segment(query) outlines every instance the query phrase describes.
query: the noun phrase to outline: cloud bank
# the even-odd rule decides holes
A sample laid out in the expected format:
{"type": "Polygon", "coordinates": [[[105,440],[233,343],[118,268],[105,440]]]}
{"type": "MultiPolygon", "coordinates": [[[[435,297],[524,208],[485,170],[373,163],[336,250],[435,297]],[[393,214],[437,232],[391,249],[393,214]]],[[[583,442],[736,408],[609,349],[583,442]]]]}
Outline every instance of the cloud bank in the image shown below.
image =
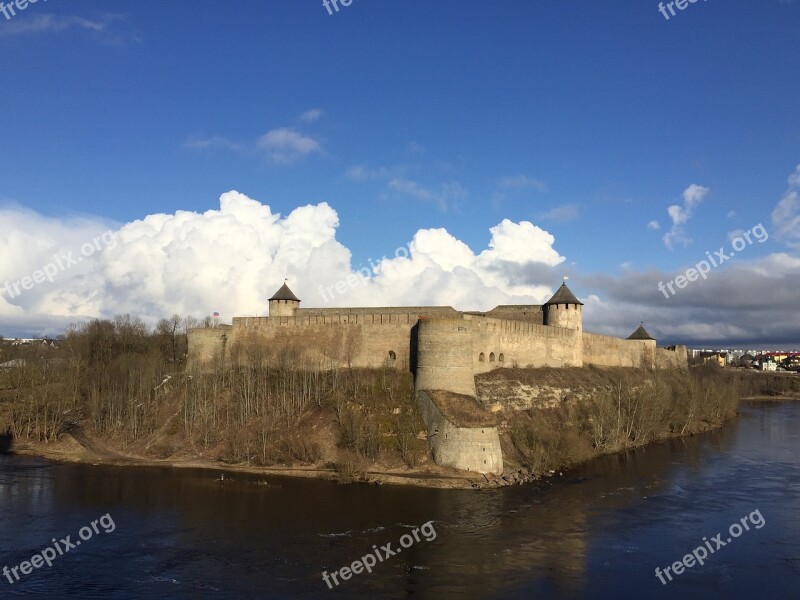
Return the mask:
{"type": "MultiPolygon", "coordinates": [[[[790,187],[777,204],[769,244],[784,244],[765,256],[735,259],[667,299],[658,291],[657,282],[674,279],[686,266],[669,271],[624,269],[619,275],[583,274],[567,267],[566,259],[556,249],[555,236],[531,222],[504,220],[491,228],[488,246],[476,252],[446,229],[420,229],[402,249],[385,248],[386,257],[355,262],[349,249],[337,239],[338,213],[326,203],[298,207],[287,215],[273,213],[269,206],[233,190],[220,196],[219,208],[201,213],[182,211],[171,214],[156,214],[122,225],[88,217],[53,220],[15,205],[0,209],[5,234],[0,242],[0,335],[56,335],[71,321],[129,313],[153,321],[175,313],[203,318],[218,310],[228,322],[233,315],[266,315],[268,299],[287,277],[305,307],[413,305],[450,305],[462,310],[485,310],[504,303],[538,304],[548,299],[564,274],[571,274],[570,285],[584,301],[585,330],[625,337],[642,321],[661,344],[685,343],[691,346],[800,346],[800,315],[796,310],[796,294],[800,286],[800,257],[794,251],[800,243],[798,231],[800,168],[790,178],[790,187]],[[116,242],[18,296],[9,297],[2,287],[30,275],[57,256],[78,249],[112,227],[116,242]],[[337,283],[350,280],[343,293],[334,291],[337,283]]],[[[708,190],[687,188],[684,205],[673,212],[673,225],[684,224],[708,190]]]]}

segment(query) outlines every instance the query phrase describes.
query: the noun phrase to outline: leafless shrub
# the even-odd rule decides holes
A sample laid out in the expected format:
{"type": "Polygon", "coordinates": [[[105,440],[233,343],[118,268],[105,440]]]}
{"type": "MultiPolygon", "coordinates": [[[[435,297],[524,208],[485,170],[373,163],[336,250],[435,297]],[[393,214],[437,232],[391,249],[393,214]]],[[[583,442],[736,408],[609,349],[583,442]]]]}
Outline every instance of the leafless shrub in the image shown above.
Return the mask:
{"type": "Polygon", "coordinates": [[[372,418],[344,402],[337,403],[335,414],[340,433],[340,447],[350,450],[363,457],[375,461],[378,457],[382,448],[382,436],[379,424],[372,418]]]}
{"type": "Polygon", "coordinates": [[[304,463],[315,463],[321,460],[322,455],[319,444],[301,435],[296,435],[286,434],[283,439],[284,448],[288,455],[304,463]]]}
{"type": "MultiPolygon", "coordinates": [[[[699,432],[734,416],[739,397],[736,385],[722,370],[673,371],[614,369],[571,369],[558,372],[548,369],[517,370],[518,379],[530,385],[568,385],[572,388],[581,388],[580,398],[565,398],[557,408],[516,412],[510,420],[509,439],[524,466],[535,472],[541,472],[580,462],[598,454],[619,451],[671,436],[699,432]]],[[[510,381],[515,377],[513,371],[507,368],[501,376],[510,381]]]]}
{"type": "Polygon", "coordinates": [[[341,452],[339,458],[333,466],[342,482],[353,482],[366,480],[367,467],[365,459],[359,454],[355,452],[346,450],[341,452]]]}

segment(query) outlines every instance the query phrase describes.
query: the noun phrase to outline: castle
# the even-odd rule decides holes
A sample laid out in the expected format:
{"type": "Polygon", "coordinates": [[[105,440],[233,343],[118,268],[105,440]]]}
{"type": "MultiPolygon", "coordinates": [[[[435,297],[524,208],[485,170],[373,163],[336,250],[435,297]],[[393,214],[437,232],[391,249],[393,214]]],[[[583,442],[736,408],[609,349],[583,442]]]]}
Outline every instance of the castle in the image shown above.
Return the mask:
{"type": "Polygon", "coordinates": [[[474,376],[501,367],[578,367],[590,365],[607,367],[682,368],[687,367],[686,347],[660,348],[641,325],[627,340],[583,331],[581,302],[564,283],[545,305],[500,305],[487,312],[462,312],[450,307],[301,308],[299,299],[285,282],[269,300],[269,317],[234,317],[232,324],[189,330],[189,365],[201,366],[221,357],[230,357],[237,347],[259,347],[272,352],[290,348],[323,369],[335,366],[368,368],[391,367],[414,372],[417,400],[428,431],[428,440],[436,463],[483,473],[501,473],[503,468],[499,434],[491,420],[460,416],[481,411],[459,410],[477,402],[474,376]]]}

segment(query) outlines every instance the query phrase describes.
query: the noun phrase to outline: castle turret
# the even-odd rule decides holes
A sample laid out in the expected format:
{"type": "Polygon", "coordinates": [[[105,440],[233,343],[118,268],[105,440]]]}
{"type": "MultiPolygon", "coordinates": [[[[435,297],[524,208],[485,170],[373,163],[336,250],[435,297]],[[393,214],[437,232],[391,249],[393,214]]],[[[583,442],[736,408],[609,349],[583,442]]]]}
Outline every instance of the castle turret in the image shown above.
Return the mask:
{"type": "Polygon", "coordinates": [[[627,338],[627,340],[641,342],[643,349],[641,360],[641,367],[646,368],[653,368],[656,364],[656,339],[650,335],[641,323],[639,327],[627,338]]]}
{"type": "Polygon", "coordinates": [[[269,317],[294,317],[300,304],[300,301],[291,290],[285,282],[282,287],[269,299],[269,317]]]}
{"type": "Polygon", "coordinates": [[[566,283],[562,283],[562,285],[548,302],[543,306],[544,312],[544,325],[562,327],[578,331],[582,331],[582,304],[566,285],[566,283]]]}
{"type": "Polygon", "coordinates": [[[629,340],[656,341],[647,331],[641,322],[640,326],[627,338],[629,340]]]}

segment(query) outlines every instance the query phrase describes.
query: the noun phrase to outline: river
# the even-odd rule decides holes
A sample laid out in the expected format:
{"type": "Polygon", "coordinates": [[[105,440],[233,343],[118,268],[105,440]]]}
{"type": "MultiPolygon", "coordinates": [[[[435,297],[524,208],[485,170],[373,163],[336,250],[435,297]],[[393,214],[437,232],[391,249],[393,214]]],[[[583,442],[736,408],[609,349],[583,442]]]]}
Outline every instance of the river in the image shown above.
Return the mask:
{"type": "Polygon", "coordinates": [[[800,586],[800,403],[743,405],[740,416],[721,430],[598,459],[583,467],[539,484],[480,491],[414,489],[394,486],[344,485],[321,481],[234,474],[221,481],[218,471],[60,464],[29,457],[0,456],[0,566],[10,569],[0,580],[0,597],[43,598],[384,598],[777,598],[794,597],[800,586]],[[714,549],[711,540],[720,532],[723,544],[703,561],[665,579],[663,570],[701,546],[714,549]],[[377,550],[376,566],[333,584],[330,574],[377,550]],[[26,575],[18,565],[49,548],[48,562],[26,575]],[[665,584],[654,573],[660,567],[665,584]],[[331,589],[321,576],[327,572],[331,589]]]}

